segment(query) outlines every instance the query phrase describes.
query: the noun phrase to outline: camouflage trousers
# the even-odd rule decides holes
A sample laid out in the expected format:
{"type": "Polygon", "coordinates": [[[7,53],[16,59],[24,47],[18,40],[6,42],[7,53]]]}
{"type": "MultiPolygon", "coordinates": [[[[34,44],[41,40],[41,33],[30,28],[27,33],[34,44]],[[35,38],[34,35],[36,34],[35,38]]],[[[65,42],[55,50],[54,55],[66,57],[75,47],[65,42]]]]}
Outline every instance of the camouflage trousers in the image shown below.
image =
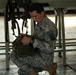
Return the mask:
{"type": "Polygon", "coordinates": [[[19,71],[18,71],[20,73],[21,71],[24,72],[25,74],[22,74],[22,75],[29,75],[28,73],[34,68],[40,68],[49,65],[53,63],[53,58],[51,56],[49,58],[45,58],[45,59],[40,56],[40,55],[37,54],[34,54],[33,56],[23,56],[23,57],[19,57],[19,56],[15,55],[15,53],[13,52],[10,54],[10,57],[14,64],[18,66],[19,69],[19,71]],[[51,59],[51,61],[49,61],[51,59]],[[45,59],[46,59],[46,60],[45,59]],[[45,60],[45,61],[44,61],[45,60]]]}

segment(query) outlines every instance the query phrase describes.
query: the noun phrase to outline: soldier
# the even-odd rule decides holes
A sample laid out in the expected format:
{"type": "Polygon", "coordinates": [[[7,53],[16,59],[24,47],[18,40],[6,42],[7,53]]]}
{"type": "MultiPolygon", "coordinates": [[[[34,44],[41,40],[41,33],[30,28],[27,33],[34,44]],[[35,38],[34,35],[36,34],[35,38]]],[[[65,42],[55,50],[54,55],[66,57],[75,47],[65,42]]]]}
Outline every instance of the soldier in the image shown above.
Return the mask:
{"type": "MultiPolygon", "coordinates": [[[[34,41],[33,43],[34,51],[34,52],[33,56],[26,56],[20,57],[14,54],[16,53],[12,52],[10,56],[12,61],[19,67],[18,73],[20,74],[18,75],[38,75],[36,71],[34,70],[41,68],[46,68],[46,66],[52,66],[54,61],[53,62],[54,58],[54,50],[57,34],[57,29],[55,25],[46,15],[43,7],[42,4],[38,3],[33,3],[35,4],[32,4],[29,11],[31,18],[34,22],[37,22],[36,26],[35,24],[35,29],[33,37],[34,41]]],[[[32,41],[31,38],[31,37],[24,36],[22,40],[21,39],[22,43],[27,44],[28,44],[32,41]]]]}

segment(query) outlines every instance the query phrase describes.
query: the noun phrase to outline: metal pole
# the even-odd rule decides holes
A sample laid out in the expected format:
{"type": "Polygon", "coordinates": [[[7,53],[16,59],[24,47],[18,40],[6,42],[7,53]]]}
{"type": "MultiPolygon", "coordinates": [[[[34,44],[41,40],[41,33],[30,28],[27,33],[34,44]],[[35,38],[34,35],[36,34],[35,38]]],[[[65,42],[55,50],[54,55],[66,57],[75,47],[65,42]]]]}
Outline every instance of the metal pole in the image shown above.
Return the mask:
{"type": "Polygon", "coordinates": [[[9,49],[9,29],[8,25],[7,12],[7,7],[4,15],[5,28],[5,43],[6,55],[6,70],[9,70],[9,53],[8,55],[9,49]]]}
{"type": "Polygon", "coordinates": [[[60,13],[61,21],[62,33],[62,41],[63,53],[63,65],[66,65],[66,51],[65,38],[65,32],[64,19],[64,9],[62,8],[60,8],[60,13]]]}

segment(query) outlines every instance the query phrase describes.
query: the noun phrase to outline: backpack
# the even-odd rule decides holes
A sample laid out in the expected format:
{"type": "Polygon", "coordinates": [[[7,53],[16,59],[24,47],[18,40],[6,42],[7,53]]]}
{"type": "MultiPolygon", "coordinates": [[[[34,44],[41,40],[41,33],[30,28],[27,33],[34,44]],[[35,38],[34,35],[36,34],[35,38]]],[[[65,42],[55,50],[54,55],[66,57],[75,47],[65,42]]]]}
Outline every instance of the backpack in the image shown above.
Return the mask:
{"type": "Polygon", "coordinates": [[[13,41],[12,45],[12,49],[14,53],[18,56],[33,56],[34,53],[32,52],[34,52],[33,45],[31,42],[28,44],[23,44],[21,41],[21,40],[23,37],[24,36],[32,37],[28,35],[23,35],[18,37],[13,41]]]}

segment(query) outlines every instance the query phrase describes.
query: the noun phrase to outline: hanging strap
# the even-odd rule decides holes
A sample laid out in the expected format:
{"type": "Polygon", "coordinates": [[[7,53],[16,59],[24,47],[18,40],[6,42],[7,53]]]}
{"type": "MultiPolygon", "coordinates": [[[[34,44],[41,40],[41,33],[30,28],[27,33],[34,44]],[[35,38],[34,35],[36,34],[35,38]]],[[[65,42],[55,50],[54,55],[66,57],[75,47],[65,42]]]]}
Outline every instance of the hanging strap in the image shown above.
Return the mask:
{"type": "MultiPolygon", "coordinates": [[[[23,20],[22,25],[22,31],[23,33],[23,28],[26,27],[27,27],[27,19],[25,20],[23,20]]],[[[26,32],[26,34],[27,34],[27,33],[26,32]]]]}
{"type": "MultiPolygon", "coordinates": [[[[18,29],[18,36],[20,33],[20,28],[18,23],[15,19],[14,23],[16,27],[14,28],[12,28],[13,34],[13,36],[14,34],[16,38],[17,37],[14,30],[15,29],[19,28],[18,29]]],[[[13,23],[12,24],[13,26],[13,23]]]]}

